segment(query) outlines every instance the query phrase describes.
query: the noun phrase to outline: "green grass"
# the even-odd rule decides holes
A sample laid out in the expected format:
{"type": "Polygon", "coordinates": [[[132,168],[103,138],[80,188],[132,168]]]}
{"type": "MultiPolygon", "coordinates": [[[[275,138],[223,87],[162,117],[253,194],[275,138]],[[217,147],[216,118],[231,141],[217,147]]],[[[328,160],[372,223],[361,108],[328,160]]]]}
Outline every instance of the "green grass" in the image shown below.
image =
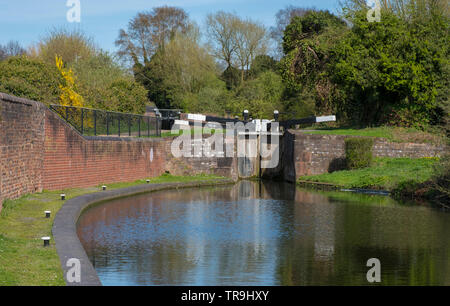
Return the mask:
{"type": "MultiPolygon", "coordinates": [[[[223,179],[223,177],[213,175],[205,174],[201,174],[193,176],[175,176],[167,173],[158,177],[150,179],[150,183],[154,184],[159,183],[187,182],[192,182],[197,181],[217,179],[223,179]]],[[[99,188],[104,185],[107,185],[109,189],[111,188],[113,189],[124,188],[136,185],[147,184],[146,179],[138,180],[134,182],[117,183],[109,184],[101,184],[97,187],[99,188]]]]}
{"type": "Polygon", "coordinates": [[[419,159],[401,158],[376,158],[373,166],[363,169],[338,171],[331,173],[327,173],[319,175],[301,177],[298,179],[304,181],[328,183],[347,188],[379,189],[391,191],[399,185],[407,182],[422,183],[430,179],[433,173],[433,166],[438,160],[438,158],[423,158],[419,159]]]}
{"type": "MultiPolygon", "coordinates": [[[[60,200],[60,194],[65,192],[67,200],[84,194],[100,191],[100,187],[90,187],[92,188],[72,189],[57,191],[45,191],[41,193],[28,195],[16,200],[8,200],[3,203],[3,209],[0,215],[0,285],[23,285],[64,286],[65,282],[55,246],[52,239],[50,247],[44,248],[41,237],[46,236],[52,237],[51,232],[53,221],[57,212],[65,202],[60,200]],[[45,219],[44,210],[51,210],[52,214],[50,219],[45,219]]],[[[151,179],[151,183],[184,182],[217,179],[222,177],[208,175],[200,175],[188,177],[173,176],[169,174],[165,174],[159,177],[151,179]]],[[[106,184],[109,189],[117,189],[146,183],[146,179],[128,183],[106,184]]]]}
{"type": "Polygon", "coordinates": [[[359,136],[370,137],[378,137],[385,138],[393,142],[408,142],[442,144],[445,140],[445,135],[437,132],[430,133],[411,128],[380,126],[382,127],[364,128],[332,128],[328,127],[316,128],[307,128],[304,132],[308,134],[333,135],[359,136]]]}

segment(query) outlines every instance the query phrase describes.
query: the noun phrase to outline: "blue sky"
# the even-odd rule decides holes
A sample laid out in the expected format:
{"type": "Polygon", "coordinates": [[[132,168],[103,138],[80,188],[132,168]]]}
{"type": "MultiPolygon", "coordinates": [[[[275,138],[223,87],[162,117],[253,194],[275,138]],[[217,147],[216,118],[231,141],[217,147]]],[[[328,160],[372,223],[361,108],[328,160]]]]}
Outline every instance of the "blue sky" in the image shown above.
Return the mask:
{"type": "Polygon", "coordinates": [[[246,16],[264,23],[268,27],[274,25],[276,12],[288,5],[326,9],[335,12],[338,8],[338,0],[207,0],[173,0],[169,1],[151,0],[81,0],[81,23],[69,23],[66,19],[66,14],[69,9],[66,5],[67,0],[0,0],[0,44],[4,44],[11,40],[16,40],[26,47],[36,42],[54,27],[60,27],[80,29],[93,38],[99,47],[111,52],[116,51],[114,43],[120,28],[126,28],[128,21],[140,11],[149,10],[153,7],[164,5],[181,7],[187,11],[190,18],[202,26],[207,14],[220,10],[234,12],[241,16],[246,16]]]}

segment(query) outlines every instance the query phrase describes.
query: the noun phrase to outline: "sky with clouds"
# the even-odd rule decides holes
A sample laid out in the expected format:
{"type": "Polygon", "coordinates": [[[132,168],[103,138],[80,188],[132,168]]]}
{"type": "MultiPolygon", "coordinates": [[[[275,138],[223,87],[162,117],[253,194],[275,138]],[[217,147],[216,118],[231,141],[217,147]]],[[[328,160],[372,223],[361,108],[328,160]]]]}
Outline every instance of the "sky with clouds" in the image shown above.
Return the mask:
{"type": "Polygon", "coordinates": [[[338,0],[208,0],[172,0],[168,1],[154,0],[80,0],[81,6],[81,23],[69,23],[66,18],[67,12],[70,8],[66,5],[68,0],[0,0],[0,44],[4,44],[11,40],[16,40],[26,47],[36,42],[53,28],[79,29],[93,38],[99,47],[111,52],[117,51],[114,45],[119,29],[126,28],[128,22],[138,12],[148,10],[155,7],[164,5],[182,7],[189,15],[190,19],[195,21],[202,27],[207,14],[222,10],[236,13],[241,16],[257,20],[269,27],[274,25],[276,12],[289,5],[304,7],[315,7],[321,9],[327,9],[335,13],[339,9],[338,0]]]}

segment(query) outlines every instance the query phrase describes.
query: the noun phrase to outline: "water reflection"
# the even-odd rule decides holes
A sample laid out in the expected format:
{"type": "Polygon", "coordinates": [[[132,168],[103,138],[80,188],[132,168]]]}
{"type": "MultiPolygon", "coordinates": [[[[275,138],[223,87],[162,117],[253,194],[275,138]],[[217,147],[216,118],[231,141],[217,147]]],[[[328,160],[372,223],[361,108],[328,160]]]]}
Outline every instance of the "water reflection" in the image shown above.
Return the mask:
{"type": "Polygon", "coordinates": [[[450,215],[424,207],[399,205],[387,197],[341,193],[322,193],[296,189],[293,185],[269,182],[242,181],[235,185],[223,187],[166,191],[119,200],[89,209],[81,218],[78,227],[79,236],[104,285],[351,285],[366,285],[367,260],[373,257],[381,259],[383,284],[420,285],[433,284],[450,285],[450,215]]]}

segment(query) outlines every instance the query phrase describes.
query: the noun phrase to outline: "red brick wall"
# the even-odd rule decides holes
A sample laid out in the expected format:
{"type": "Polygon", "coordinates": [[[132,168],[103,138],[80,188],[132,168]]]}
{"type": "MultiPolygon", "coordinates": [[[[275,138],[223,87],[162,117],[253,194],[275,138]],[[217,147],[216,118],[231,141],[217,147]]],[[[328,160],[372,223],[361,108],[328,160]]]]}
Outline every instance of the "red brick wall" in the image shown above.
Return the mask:
{"type": "Polygon", "coordinates": [[[126,182],[161,175],[165,170],[167,140],[162,139],[112,138],[86,138],[80,135],[76,131],[66,124],[55,114],[47,108],[45,123],[45,142],[43,176],[43,188],[49,190],[56,190],[77,187],[86,187],[115,182],[126,182]]]}
{"type": "Polygon", "coordinates": [[[45,106],[39,103],[7,95],[0,93],[0,211],[3,199],[12,199],[17,198],[26,193],[31,193],[42,190],[41,178],[43,165],[43,155],[42,155],[44,144],[44,114],[45,106]]]}
{"type": "Polygon", "coordinates": [[[167,171],[175,175],[192,175],[202,173],[213,174],[230,177],[235,175],[235,163],[232,159],[229,163],[222,162],[217,158],[174,158],[171,153],[171,147],[172,139],[146,138],[88,137],[83,137],[51,111],[47,109],[45,119],[45,139],[44,162],[42,181],[43,188],[49,190],[58,190],[67,188],[95,186],[103,183],[126,182],[158,176],[167,171]]]}

